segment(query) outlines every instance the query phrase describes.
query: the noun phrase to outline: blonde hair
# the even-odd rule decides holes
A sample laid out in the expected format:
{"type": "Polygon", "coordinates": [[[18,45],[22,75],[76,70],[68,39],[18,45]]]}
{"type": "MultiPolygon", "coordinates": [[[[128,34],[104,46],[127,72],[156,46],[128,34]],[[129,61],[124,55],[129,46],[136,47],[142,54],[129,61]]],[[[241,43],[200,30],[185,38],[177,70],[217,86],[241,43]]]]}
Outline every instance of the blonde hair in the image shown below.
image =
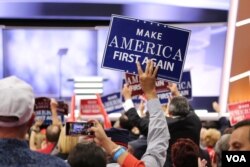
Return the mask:
{"type": "Polygon", "coordinates": [[[62,153],[68,153],[75,147],[78,142],[79,138],[78,136],[66,136],[66,128],[64,125],[61,130],[61,131],[58,142],[59,152],[62,153]]]}
{"type": "Polygon", "coordinates": [[[204,138],[206,145],[206,146],[210,147],[214,147],[217,141],[220,139],[221,135],[220,131],[216,129],[212,128],[210,128],[205,132],[205,136],[204,138]]]}

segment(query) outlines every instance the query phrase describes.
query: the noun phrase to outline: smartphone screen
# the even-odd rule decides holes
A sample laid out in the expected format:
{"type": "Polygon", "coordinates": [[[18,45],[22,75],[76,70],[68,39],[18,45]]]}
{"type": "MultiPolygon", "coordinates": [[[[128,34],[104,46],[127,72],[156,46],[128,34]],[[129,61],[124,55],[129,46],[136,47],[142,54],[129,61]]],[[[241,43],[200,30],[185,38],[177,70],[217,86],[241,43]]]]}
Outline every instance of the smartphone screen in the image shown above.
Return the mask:
{"type": "Polygon", "coordinates": [[[89,129],[92,125],[93,127],[93,123],[85,122],[66,122],[66,135],[84,135],[93,136],[93,132],[90,132],[89,129]]]}

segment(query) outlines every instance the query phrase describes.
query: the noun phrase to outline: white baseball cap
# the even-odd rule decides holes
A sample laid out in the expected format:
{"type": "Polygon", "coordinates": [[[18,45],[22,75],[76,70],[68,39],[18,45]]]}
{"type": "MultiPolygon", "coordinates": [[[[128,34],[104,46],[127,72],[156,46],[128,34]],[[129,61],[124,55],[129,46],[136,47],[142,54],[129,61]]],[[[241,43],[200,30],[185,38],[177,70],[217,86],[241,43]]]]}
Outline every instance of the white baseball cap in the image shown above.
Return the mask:
{"type": "Polygon", "coordinates": [[[32,115],[34,106],[34,95],[32,87],[27,83],[20,79],[14,76],[10,76],[3,79],[0,79],[0,127],[13,127],[21,125],[27,122],[28,122],[32,115]],[[13,119],[5,119],[7,118],[15,118],[13,119]]]}

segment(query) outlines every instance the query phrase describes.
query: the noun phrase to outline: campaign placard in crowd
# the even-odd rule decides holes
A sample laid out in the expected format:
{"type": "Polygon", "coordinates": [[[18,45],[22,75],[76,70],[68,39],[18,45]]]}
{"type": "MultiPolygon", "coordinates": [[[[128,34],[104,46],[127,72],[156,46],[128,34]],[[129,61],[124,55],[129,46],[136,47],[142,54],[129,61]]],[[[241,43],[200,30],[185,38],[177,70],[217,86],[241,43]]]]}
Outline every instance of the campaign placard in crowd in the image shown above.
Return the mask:
{"type": "Polygon", "coordinates": [[[119,92],[115,92],[117,93],[114,93],[104,96],[101,97],[102,101],[106,111],[108,114],[113,113],[121,112],[124,111],[122,104],[121,97],[121,93],[119,92]]]}
{"type": "MultiPolygon", "coordinates": [[[[141,86],[140,87],[139,77],[138,75],[127,73],[125,73],[125,79],[127,84],[132,87],[132,96],[138,95],[142,95],[143,93],[141,86]]],[[[156,91],[159,92],[169,91],[168,87],[166,86],[168,86],[168,82],[165,80],[157,79],[156,82],[156,91]]]]}
{"type": "Polygon", "coordinates": [[[184,71],[182,75],[182,77],[180,83],[177,84],[178,89],[182,96],[183,96],[190,100],[192,99],[192,86],[191,75],[190,71],[184,71]]]}
{"type": "Polygon", "coordinates": [[[83,115],[92,115],[101,114],[99,107],[100,107],[98,103],[97,99],[81,99],[80,102],[80,114],[83,115]]]}
{"type": "Polygon", "coordinates": [[[105,128],[109,128],[112,127],[111,121],[110,121],[107,113],[105,109],[101,98],[99,94],[96,94],[96,99],[81,99],[80,102],[80,115],[84,116],[85,115],[93,116],[96,115],[102,115],[104,119],[104,126],[105,128]]]}
{"type": "MultiPolygon", "coordinates": [[[[183,96],[190,100],[192,99],[192,86],[191,75],[190,71],[184,71],[182,75],[182,79],[181,79],[180,83],[177,84],[177,87],[179,91],[182,95],[183,96]]],[[[163,80],[157,79],[156,84],[156,88],[157,94],[161,102],[162,103],[166,103],[168,102],[168,98],[171,97],[171,93],[169,87],[168,89],[168,85],[169,83],[165,80],[163,80]]],[[[125,80],[127,81],[123,81],[123,85],[125,82],[128,83],[132,88],[132,96],[136,96],[141,95],[143,94],[139,81],[139,79],[138,75],[133,74],[125,73],[125,80]]],[[[139,102],[140,100],[136,97],[134,99],[135,102],[139,102]]]]}
{"type": "MultiPolygon", "coordinates": [[[[34,107],[35,117],[36,120],[44,120],[43,125],[48,125],[52,124],[52,120],[51,105],[51,99],[46,97],[39,97],[35,98],[35,103],[34,107]]],[[[67,104],[62,101],[60,101],[56,103],[58,103],[57,110],[58,119],[62,122],[64,122],[64,115],[67,115],[68,113],[68,104],[67,104]]]]}
{"type": "Polygon", "coordinates": [[[241,121],[246,119],[250,119],[250,101],[245,101],[247,102],[242,102],[230,104],[228,106],[229,114],[230,116],[229,115],[230,122],[232,126],[237,123],[241,121]]]}
{"type": "MultiPolygon", "coordinates": [[[[182,96],[186,97],[188,100],[192,100],[192,86],[191,75],[190,71],[184,71],[182,75],[182,79],[181,79],[180,83],[177,84],[177,87],[182,96]]],[[[171,97],[171,93],[169,89],[167,91],[163,92],[161,92],[157,93],[158,97],[159,98],[161,103],[163,104],[168,102],[169,98],[171,97]]]]}
{"type": "Polygon", "coordinates": [[[150,59],[154,61],[154,66],[158,66],[159,68],[157,77],[171,81],[175,82],[179,82],[181,78],[191,31],[185,29],[169,26],[165,24],[132,18],[116,15],[112,15],[109,29],[108,38],[106,44],[103,58],[102,63],[102,68],[117,70],[129,73],[137,73],[136,62],[139,61],[143,68],[145,68],[146,62],[150,59]]]}
{"type": "Polygon", "coordinates": [[[157,93],[157,95],[159,99],[161,104],[165,104],[168,103],[170,98],[172,97],[170,92],[169,91],[167,92],[163,92],[157,93]]]}

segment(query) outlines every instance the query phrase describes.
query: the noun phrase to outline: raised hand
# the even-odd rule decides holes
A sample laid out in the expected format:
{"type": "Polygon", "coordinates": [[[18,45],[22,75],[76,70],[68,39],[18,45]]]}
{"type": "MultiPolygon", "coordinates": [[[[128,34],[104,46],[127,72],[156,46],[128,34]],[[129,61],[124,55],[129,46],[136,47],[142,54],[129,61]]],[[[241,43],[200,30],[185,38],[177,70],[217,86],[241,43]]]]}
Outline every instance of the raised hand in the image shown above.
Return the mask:
{"type": "Polygon", "coordinates": [[[154,62],[151,60],[149,60],[146,65],[145,71],[143,71],[139,62],[136,62],[137,66],[138,73],[140,81],[140,84],[145,95],[148,100],[157,97],[155,85],[157,72],[158,71],[158,67],[157,66],[154,70],[154,62]]]}
{"type": "Polygon", "coordinates": [[[171,93],[171,94],[173,97],[180,96],[180,92],[179,91],[176,83],[169,82],[168,86],[166,86],[170,89],[171,93]]]}
{"type": "Polygon", "coordinates": [[[124,84],[122,91],[122,94],[125,100],[131,99],[132,94],[132,90],[131,86],[127,85],[129,84],[124,84]]]}
{"type": "Polygon", "coordinates": [[[111,154],[113,149],[117,147],[117,145],[113,142],[112,142],[110,138],[108,138],[101,124],[96,120],[92,120],[89,122],[93,122],[94,124],[95,125],[90,128],[90,131],[94,132],[94,139],[95,143],[103,147],[110,156],[111,154]]]}

